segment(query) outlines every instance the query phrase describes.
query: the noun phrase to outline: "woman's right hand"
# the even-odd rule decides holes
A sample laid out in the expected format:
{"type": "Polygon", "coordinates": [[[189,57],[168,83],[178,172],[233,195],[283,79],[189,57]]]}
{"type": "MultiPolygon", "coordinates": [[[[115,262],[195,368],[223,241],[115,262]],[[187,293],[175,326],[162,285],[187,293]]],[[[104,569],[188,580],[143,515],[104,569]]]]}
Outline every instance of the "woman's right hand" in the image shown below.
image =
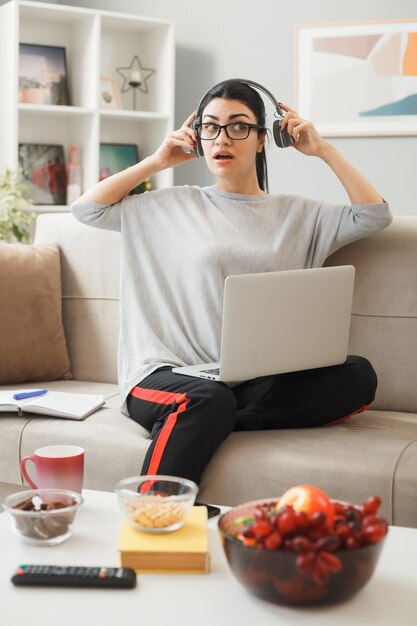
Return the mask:
{"type": "Polygon", "coordinates": [[[175,167],[183,163],[196,158],[195,152],[191,153],[190,151],[195,151],[197,136],[197,132],[192,128],[192,124],[197,112],[193,112],[183,124],[179,130],[176,130],[168,134],[164,141],[153,156],[153,160],[156,161],[160,170],[175,167]]]}

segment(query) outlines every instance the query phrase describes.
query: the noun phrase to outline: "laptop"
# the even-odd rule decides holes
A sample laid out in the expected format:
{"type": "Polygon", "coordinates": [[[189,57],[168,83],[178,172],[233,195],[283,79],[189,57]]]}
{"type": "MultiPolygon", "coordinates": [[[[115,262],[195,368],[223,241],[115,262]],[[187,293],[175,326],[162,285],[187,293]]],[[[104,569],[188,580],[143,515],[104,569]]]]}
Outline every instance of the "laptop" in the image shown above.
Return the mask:
{"type": "Polygon", "coordinates": [[[355,269],[352,265],[227,276],[225,281],[220,362],[172,368],[175,373],[229,383],[234,383],[263,376],[341,364],[346,360],[349,336],[355,269]]]}

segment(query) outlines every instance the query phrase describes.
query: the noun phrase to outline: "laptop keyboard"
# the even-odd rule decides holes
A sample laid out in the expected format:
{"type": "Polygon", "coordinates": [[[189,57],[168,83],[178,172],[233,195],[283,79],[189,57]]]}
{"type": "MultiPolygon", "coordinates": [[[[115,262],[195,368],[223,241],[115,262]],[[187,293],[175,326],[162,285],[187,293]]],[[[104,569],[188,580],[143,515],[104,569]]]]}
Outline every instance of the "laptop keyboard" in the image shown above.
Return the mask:
{"type": "Polygon", "coordinates": [[[199,372],[212,374],[219,375],[220,371],[220,368],[210,368],[212,369],[200,370],[201,371],[199,372]]]}

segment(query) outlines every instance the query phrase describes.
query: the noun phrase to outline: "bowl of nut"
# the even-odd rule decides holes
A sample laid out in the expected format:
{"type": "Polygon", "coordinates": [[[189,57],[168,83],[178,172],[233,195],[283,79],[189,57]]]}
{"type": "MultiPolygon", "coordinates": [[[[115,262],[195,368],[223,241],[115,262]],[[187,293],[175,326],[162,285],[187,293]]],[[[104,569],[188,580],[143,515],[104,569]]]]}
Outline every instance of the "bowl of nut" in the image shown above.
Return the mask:
{"type": "Polygon", "coordinates": [[[22,491],[11,494],[4,499],[3,507],[11,523],[13,532],[22,538],[24,542],[39,546],[48,546],[61,543],[70,537],[72,533],[72,526],[77,513],[83,502],[83,498],[79,493],[68,490],[54,489],[39,489],[22,491]]]}
{"type": "Polygon", "coordinates": [[[130,525],[138,530],[153,533],[162,533],[169,532],[179,529],[184,523],[186,514],[193,505],[199,488],[193,481],[173,476],[155,475],[153,476],[141,476],[126,478],[118,482],[115,488],[121,510],[130,525]]]}
{"type": "Polygon", "coordinates": [[[277,604],[295,606],[334,604],[348,600],[370,580],[377,564],[388,528],[386,521],[377,514],[382,500],[377,495],[358,505],[330,500],[324,492],[310,485],[300,485],[290,489],[280,498],[250,502],[237,506],[219,518],[219,529],[225,554],[232,571],[241,584],[257,596],[277,604]]]}

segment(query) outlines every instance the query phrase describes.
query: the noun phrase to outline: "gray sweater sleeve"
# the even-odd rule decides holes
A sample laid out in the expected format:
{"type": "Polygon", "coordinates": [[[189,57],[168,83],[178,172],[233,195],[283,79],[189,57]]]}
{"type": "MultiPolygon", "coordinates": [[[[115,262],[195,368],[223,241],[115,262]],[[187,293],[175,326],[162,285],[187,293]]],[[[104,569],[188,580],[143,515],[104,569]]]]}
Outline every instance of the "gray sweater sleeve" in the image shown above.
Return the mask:
{"type": "Polygon", "coordinates": [[[342,212],[339,224],[331,251],[331,254],[341,247],[353,241],[375,233],[385,228],[391,224],[393,217],[391,212],[388,203],[378,204],[352,205],[344,208],[342,212]]]}
{"type": "Polygon", "coordinates": [[[311,254],[315,259],[314,265],[321,265],[326,258],[342,247],[354,241],[374,234],[390,225],[393,218],[388,203],[376,204],[336,205],[328,203],[322,203],[318,212],[314,229],[313,243],[314,249],[311,254]]]}
{"type": "Polygon", "coordinates": [[[87,203],[76,203],[71,206],[71,211],[77,220],[87,225],[108,230],[121,231],[121,209],[123,201],[111,205],[91,202],[87,203]]]}

